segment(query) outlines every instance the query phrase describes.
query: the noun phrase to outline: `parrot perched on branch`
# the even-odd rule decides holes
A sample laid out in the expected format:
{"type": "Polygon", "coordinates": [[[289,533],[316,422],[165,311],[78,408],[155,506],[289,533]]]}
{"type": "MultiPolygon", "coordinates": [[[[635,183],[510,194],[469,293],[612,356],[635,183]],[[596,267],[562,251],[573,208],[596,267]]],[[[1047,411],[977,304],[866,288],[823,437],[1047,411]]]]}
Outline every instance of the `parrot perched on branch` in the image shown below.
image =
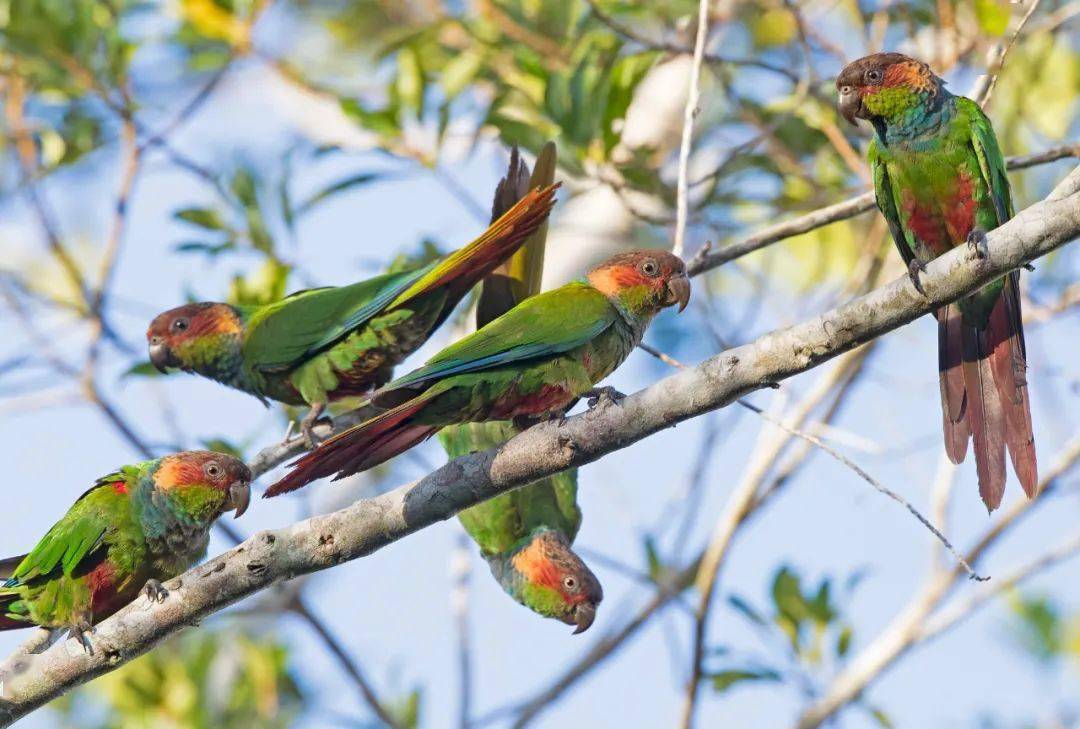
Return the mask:
{"type": "Polygon", "coordinates": [[[556,186],[532,191],[491,225],[478,239],[447,257],[415,270],[385,274],[347,286],[319,288],[294,293],[278,302],[260,306],[234,306],[223,303],[192,303],[158,314],[147,331],[150,360],[162,373],[172,366],[207,377],[258,397],[311,408],[300,428],[310,448],[314,445],[313,427],[329,401],[367,393],[391,379],[393,367],[422,345],[477,282],[509,258],[546,219],[553,205],[556,186]]]}
{"type": "MultiPolygon", "coordinates": [[[[964,243],[978,256],[984,255],[984,233],[1010,220],[1014,211],[1004,161],[990,121],[975,101],[951,94],[926,64],[898,53],[878,53],[848,64],[836,79],[840,113],[854,125],[859,118],[869,121],[876,132],[868,150],[877,201],[915,286],[921,291],[918,277],[925,263],[964,243]]],[[[973,439],[981,499],[991,512],[999,506],[1006,486],[1005,454],[1007,449],[1016,475],[1028,497],[1035,497],[1039,483],[1026,376],[1026,355],[1021,316],[1018,272],[1014,272],[935,312],[939,327],[939,367],[945,446],[951,461],[961,464],[973,439]]]]}
{"type": "MultiPolygon", "coordinates": [[[[577,503],[577,469],[568,469],[462,511],[458,518],[469,535],[478,545],[496,580],[512,598],[539,614],[576,626],[575,634],[590,628],[603,595],[599,581],[571,547],[582,520],[577,503]]],[[[482,327],[540,289],[546,233],[543,226],[505,263],[483,280],[477,308],[477,328],[482,327]]],[[[500,181],[495,194],[492,217],[497,218],[532,187],[553,182],[557,154],[551,142],[540,152],[532,179],[516,148],[512,149],[508,175],[500,181]]],[[[438,435],[450,458],[495,447],[520,432],[508,420],[446,426],[438,435]]]]}
{"type": "Polygon", "coordinates": [[[168,595],[160,583],[184,572],[204,556],[213,522],[226,511],[233,510],[238,518],[248,507],[252,474],[246,465],[232,456],[204,451],[184,452],[122,468],[97,480],[28,554],[0,561],[0,612],[0,631],[37,625],[48,628],[66,628],[90,651],[89,634],[93,625],[129,603],[141,593],[161,602],[168,595]]]}
{"type": "Polygon", "coordinates": [[[529,298],[480,329],[440,351],[422,367],[382,387],[372,395],[372,404],[389,410],[339,434],[292,464],[293,470],[266,491],[267,498],[291,491],[325,476],[343,477],[372,468],[420,443],[447,425],[492,420],[512,420],[518,428],[544,417],[559,417],[582,396],[611,397],[611,390],[594,387],[620,365],[640,341],[652,318],[664,308],[678,303],[680,311],[688,304],[691,288],[682,259],[664,251],[640,250],[618,254],[593,269],[585,278],[529,298]]]}

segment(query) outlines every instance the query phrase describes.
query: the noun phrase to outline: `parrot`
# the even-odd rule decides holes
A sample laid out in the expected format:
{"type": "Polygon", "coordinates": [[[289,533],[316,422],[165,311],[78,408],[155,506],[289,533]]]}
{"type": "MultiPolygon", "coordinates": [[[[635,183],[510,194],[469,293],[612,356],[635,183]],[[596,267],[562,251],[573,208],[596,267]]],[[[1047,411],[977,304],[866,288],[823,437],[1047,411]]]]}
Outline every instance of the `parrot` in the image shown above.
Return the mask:
{"type": "Polygon", "coordinates": [[[416,269],[380,275],[351,285],[302,290],[269,305],[241,306],[209,302],[191,303],[166,311],[153,319],[146,333],[151,364],[164,374],[171,366],[199,374],[255,396],[267,404],[268,399],[311,408],[301,423],[301,433],[309,448],[316,444],[313,427],[329,402],[349,396],[363,396],[390,380],[394,366],[422,345],[477,282],[514,253],[531,234],[544,223],[553,205],[557,184],[531,191],[471,243],[441,260],[416,269]]]}
{"type": "MultiPolygon", "coordinates": [[[[1014,213],[1004,160],[989,119],[975,101],[949,92],[927,64],[899,53],[877,53],[852,62],[843,69],[836,80],[839,113],[854,125],[859,118],[870,122],[875,132],[868,151],[877,202],[916,289],[923,291],[918,277],[927,262],[964,243],[977,256],[985,255],[984,233],[1010,220],[1014,213]]],[[[1018,271],[1014,271],[956,302],[937,309],[940,389],[946,455],[957,465],[964,461],[970,440],[973,444],[981,499],[990,513],[1001,504],[1006,482],[1005,452],[1009,453],[1013,469],[1028,498],[1035,498],[1038,488],[1037,466],[1026,372],[1026,351],[1022,326],[1018,271]]]]}
{"type": "MultiPolygon", "coordinates": [[[[582,515],[577,503],[577,469],[568,469],[459,512],[458,519],[470,537],[476,542],[496,581],[516,601],[540,615],[575,626],[575,635],[591,627],[603,594],[600,582],[571,546],[581,524],[582,515]]],[[[482,327],[540,289],[546,233],[543,226],[505,263],[482,280],[476,315],[477,328],[482,327]]],[[[494,220],[541,180],[549,184],[555,172],[555,144],[549,143],[540,153],[532,179],[515,146],[511,151],[509,171],[497,187],[492,214],[494,220]]],[[[437,436],[451,458],[497,446],[520,432],[508,420],[446,426],[437,436]]]]}
{"type": "Polygon", "coordinates": [[[614,390],[595,386],[615,370],[638,344],[656,313],[677,303],[681,312],[689,302],[691,289],[684,262],[668,251],[636,250],[616,254],[590,271],[586,277],[528,298],[475,332],[444,348],[422,367],[391,382],[371,394],[372,405],[389,409],[331,438],[291,464],[293,470],[267,489],[263,497],[273,497],[299,488],[316,479],[335,474],[336,480],[374,467],[429,438],[446,425],[507,419],[523,428],[545,418],[559,418],[583,396],[608,401],[618,400],[614,390]]]}
{"type": "Polygon", "coordinates": [[[0,631],[35,625],[52,629],[65,628],[90,652],[89,636],[94,625],[144,593],[154,601],[163,601],[168,593],[160,583],[186,571],[205,555],[213,522],[226,511],[235,510],[234,519],[242,515],[250,502],[251,469],[232,456],[206,451],[187,451],[122,467],[98,479],[27,554],[0,561],[0,631]]]}

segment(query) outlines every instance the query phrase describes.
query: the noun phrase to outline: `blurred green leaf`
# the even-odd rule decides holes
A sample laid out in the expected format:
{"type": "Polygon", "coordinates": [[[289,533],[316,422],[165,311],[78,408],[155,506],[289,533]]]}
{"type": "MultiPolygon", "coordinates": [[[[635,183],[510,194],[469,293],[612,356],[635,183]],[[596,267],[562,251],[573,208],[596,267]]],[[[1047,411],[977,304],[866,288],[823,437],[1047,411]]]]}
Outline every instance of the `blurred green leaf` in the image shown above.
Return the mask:
{"type": "Polygon", "coordinates": [[[1006,0],[974,0],[974,7],[977,19],[981,30],[988,35],[999,36],[1004,34],[1008,26],[1011,10],[1014,5],[1006,0]]]}
{"type": "Polygon", "coordinates": [[[150,361],[144,361],[133,364],[120,375],[121,379],[126,379],[130,377],[157,377],[162,375],[150,361]]]}
{"type": "Polygon", "coordinates": [[[723,692],[738,684],[748,682],[776,682],[780,680],[780,673],[770,669],[729,669],[712,674],[708,677],[717,693],[723,692]]]}
{"type": "Polygon", "coordinates": [[[385,178],[384,173],[360,173],[343,178],[315,194],[297,206],[293,214],[297,218],[307,213],[313,208],[327,199],[335,195],[385,178]]]}
{"type": "Polygon", "coordinates": [[[203,208],[191,207],[175,211],[173,215],[175,219],[209,230],[229,230],[228,226],[217,211],[209,208],[203,208]]]}

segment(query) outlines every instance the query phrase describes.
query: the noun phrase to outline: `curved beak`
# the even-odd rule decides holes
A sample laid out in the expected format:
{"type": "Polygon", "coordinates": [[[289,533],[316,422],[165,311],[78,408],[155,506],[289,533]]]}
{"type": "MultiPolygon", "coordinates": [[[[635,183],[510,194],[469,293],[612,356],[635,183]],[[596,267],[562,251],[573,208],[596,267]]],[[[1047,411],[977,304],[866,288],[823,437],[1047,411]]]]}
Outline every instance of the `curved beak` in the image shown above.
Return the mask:
{"type": "Polygon", "coordinates": [[[838,110],[843,117],[851,124],[857,126],[857,120],[861,107],[861,100],[859,94],[853,90],[846,93],[839,93],[838,110]]]}
{"type": "Polygon", "coordinates": [[[235,509],[234,519],[239,518],[248,508],[250,501],[250,483],[246,481],[235,481],[229,487],[229,502],[226,510],[235,509]]]}
{"type": "Polygon", "coordinates": [[[574,614],[574,623],[577,627],[572,634],[579,634],[587,630],[593,624],[596,614],[596,606],[591,603],[586,602],[582,602],[575,607],[574,614]]]}
{"type": "Polygon", "coordinates": [[[150,343],[148,348],[150,361],[157,370],[163,374],[167,373],[167,369],[171,362],[171,354],[166,344],[159,342],[150,343]]]}
{"type": "Polygon", "coordinates": [[[688,278],[685,273],[671,279],[667,283],[667,295],[665,303],[668,305],[679,304],[678,311],[681,313],[686,307],[690,299],[691,291],[691,286],[688,278]]]}

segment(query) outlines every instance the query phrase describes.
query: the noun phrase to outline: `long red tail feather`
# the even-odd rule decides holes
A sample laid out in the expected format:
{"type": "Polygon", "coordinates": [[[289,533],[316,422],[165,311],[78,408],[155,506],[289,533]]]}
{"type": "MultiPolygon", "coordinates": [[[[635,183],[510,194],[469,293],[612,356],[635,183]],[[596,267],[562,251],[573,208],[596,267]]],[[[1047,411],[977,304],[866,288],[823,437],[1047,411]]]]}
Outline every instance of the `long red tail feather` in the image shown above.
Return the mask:
{"type": "Polygon", "coordinates": [[[264,497],[273,497],[296,490],[315,480],[333,475],[335,480],[372,468],[407,450],[435,434],[439,427],[414,423],[411,418],[428,402],[422,395],[402,404],[329,439],[291,464],[292,470],[266,490],[264,497]]]}
{"type": "Polygon", "coordinates": [[[1002,295],[992,311],[985,330],[964,322],[956,304],[939,310],[939,369],[946,451],[953,462],[959,463],[965,457],[969,435],[973,442],[981,497],[989,510],[997,509],[1003,497],[1006,477],[1005,454],[1007,449],[1014,470],[1026,494],[1033,498],[1037,492],[1038,476],[1026,375],[1026,359],[1016,273],[1007,279],[1002,295]]]}
{"type": "Polygon", "coordinates": [[[954,303],[937,310],[939,325],[939,373],[946,453],[954,464],[963,463],[971,435],[971,431],[968,425],[964,378],[962,359],[961,315],[954,303]]]}
{"type": "Polygon", "coordinates": [[[400,295],[390,306],[395,306],[427,292],[444,288],[450,291],[450,300],[456,302],[486,276],[512,256],[538,228],[545,223],[555,202],[555,195],[560,183],[531,190],[492,224],[480,237],[452,254],[438,266],[400,295]]]}

